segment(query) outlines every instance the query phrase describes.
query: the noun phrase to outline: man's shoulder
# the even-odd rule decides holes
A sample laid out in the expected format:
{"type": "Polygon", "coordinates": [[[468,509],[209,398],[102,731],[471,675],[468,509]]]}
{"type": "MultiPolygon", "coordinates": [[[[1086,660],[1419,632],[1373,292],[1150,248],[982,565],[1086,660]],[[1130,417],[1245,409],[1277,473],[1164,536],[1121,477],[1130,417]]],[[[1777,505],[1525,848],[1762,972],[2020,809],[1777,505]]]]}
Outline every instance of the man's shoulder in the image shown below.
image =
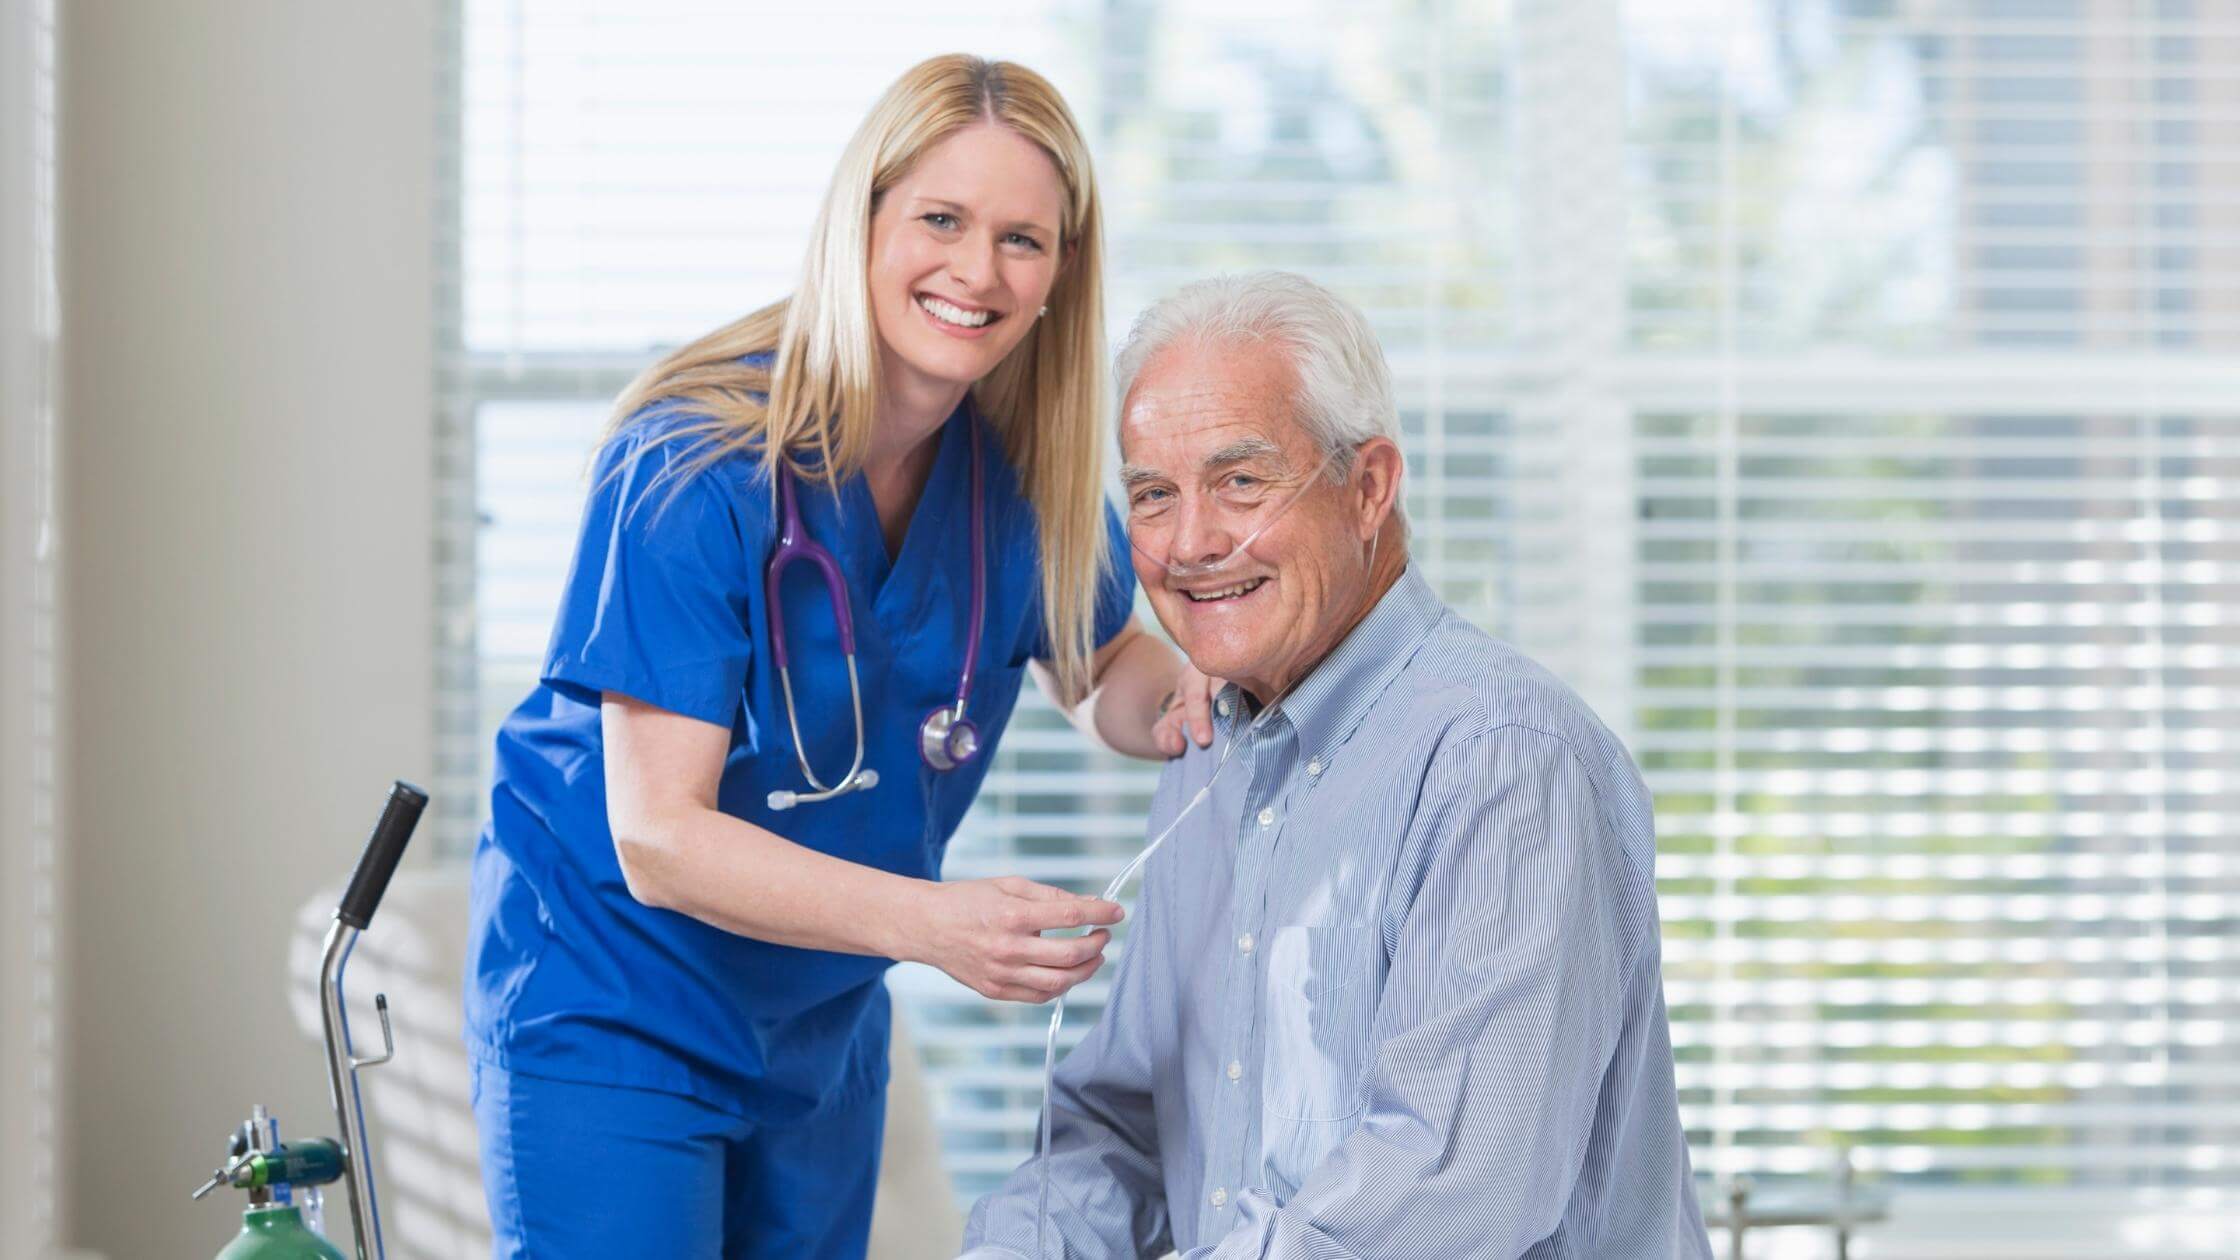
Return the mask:
{"type": "Polygon", "coordinates": [[[1581,697],[1549,669],[1519,649],[1483,630],[1449,609],[1397,675],[1383,703],[1417,724],[1430,723],[1443,727],[1449,741],[1480,736],[1507,729],[1537,731],[1571,745],[1581,756],[1596,760],[1616,745],[1616,738],[1581,697]]]}
{"type": "MultiPolygon", "coordinates": [[[[1387,697],[1396,714],[1411,712],[1442,727],[1431,756],[1454,756],[1458,765],[1479,770],[1492,763],[1518,770],[1559,757],[1575,764],[1598,803],[1599,812],[1622,848],[1645,866],[1654,850],[1653,803],[1637,766],[1621,740],[1570,686],[1522,650],[1483,631],[1450,610],[1404,669],[1387,697]],[[1489,739],[1535,744],[1541,757],[1486,746],[1489,739]]],[[[1506,790],[1496,774],[1478,786],[1490,794],[1506,790]]]]}

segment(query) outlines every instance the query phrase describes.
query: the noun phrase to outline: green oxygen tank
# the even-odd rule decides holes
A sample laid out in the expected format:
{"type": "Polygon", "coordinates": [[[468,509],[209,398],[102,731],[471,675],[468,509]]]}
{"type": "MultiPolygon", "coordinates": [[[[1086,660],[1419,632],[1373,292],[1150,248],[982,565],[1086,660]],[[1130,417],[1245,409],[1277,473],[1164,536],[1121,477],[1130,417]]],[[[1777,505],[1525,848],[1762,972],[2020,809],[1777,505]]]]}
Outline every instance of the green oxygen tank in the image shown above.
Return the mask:
{"type": "Polygon", "coordinates": [[[292,1204],[249,1208],[244,1212],[242,1231],[216,1256],[216,1260],[345,1260],[343,1253],[306,1225],[299,1209],[292,1204]]]}

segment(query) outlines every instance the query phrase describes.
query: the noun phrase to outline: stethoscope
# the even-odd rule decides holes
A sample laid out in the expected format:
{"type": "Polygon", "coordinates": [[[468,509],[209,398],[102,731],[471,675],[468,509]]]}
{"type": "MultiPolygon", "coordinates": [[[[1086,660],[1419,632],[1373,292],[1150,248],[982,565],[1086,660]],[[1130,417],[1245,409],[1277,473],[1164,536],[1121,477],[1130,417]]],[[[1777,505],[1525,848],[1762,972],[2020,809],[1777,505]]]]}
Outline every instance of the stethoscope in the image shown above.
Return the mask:
{"type": "MultiPolygon", "coordinates": [[[[766,569],[766,600],[771,638],[797,761],[812,791],[772,790],[767,797],[769,808],[781,811],[877,786],[878,771],[864,766],[866,736],[850,604],[839,565],[832,553],[808,535],[799,512],[795,479],[780,458],[775,475],[781,518],[779,539],[766,569]],[[828,787],[811,768],[800,732],[785,635],[781,583],[785,568],[796,561],[807,561],[821,572],[831,601],[849,679],[854,718],[855,750],[850,769],[836,784],[828,787]]],[[[975,417],[967,416],[971,461],[970,475],[971,605],[965,653],[953,702],[933,710],[921,721],[919,750],[924,763],[933,771],[949,772],[974,760],[979,750],[979,731],[965,716],[983,629],[984,605],[983,513],[979,435],[975,417]]]]}

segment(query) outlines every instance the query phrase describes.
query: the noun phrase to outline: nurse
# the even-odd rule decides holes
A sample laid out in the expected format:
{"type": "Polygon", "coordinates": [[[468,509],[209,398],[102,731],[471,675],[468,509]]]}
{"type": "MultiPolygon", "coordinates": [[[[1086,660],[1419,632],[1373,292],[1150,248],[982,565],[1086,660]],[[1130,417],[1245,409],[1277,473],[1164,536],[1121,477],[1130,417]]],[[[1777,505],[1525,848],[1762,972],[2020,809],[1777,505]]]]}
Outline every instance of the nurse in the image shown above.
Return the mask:
{"type": "Polygon", "coordinates": [[[1098,204],[1085,143],[1051,85],[1023,67],[952,55],[920,64],[887,90],[841,156],[795,293],[666,357],[625,391],[595,462],[580,537],[539,684],[499,731],[491,816],[474,855],[466,1009],[484,1180],[501,1256],[860,1257],[868,1235],[888,1067],[889,1011],[882,975],[893,959],[930,962],[989,998],[1039,1003],[1094,974],[1119,906],[1017,878],[940,883],[943,849],[975,795],[1029,673],[1085,733],[1138,757],[1180,752],[1178,687],[1201,714],[1206,685],[1133,621],[1125,536],[1100,495],[1105,395],[1098,204]]]}

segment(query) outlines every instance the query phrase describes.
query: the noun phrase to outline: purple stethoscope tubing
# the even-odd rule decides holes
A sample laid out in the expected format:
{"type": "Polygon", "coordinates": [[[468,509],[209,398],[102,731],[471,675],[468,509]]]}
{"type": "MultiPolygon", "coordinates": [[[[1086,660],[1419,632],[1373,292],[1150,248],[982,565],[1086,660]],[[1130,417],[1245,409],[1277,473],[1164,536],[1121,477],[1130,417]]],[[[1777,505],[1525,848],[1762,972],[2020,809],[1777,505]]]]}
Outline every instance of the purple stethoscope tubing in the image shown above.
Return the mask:
{"type": "MultiPolygon", "coordinates": [[[[765,570],[766,600],[774,661],[777,665],[797,761],[812,791],[774,790],[767,795],[770,809],[782,810],[877,786],[877,770],[864,768],[865,733],[854,627],[844,579],[834,554],[809,536],[800,514],[796,481],[781,459],[775,473],[780,516],[780,536],[765,570]],[[827,787],[809,764],[798,724],[798,710],[790,680],[790,659],[785,635],[781,587],[784,571],[795,562],[808,562],[821,573],[834,614],[840,645],[848,670],[854,721],[855,747],[850,769],[837,783],[827,787]]],[[[971,601],[966,648],[954,702],[931,711],[920,724],[920,755],[936,771],[950,771],[972,760],[978,753],[978,731],[965,715],[983,631],[985,574],[983,505],[979,431],[975,419],[967,418],[971,455],[970,471],[971,601]]]]}
{"type": "Polygon", "coordinates": [[[926,714],[920,725],[920,757],[934,770],[946,772],[966,764],[977,755],[979,734],[976,725],[966,718],[965,713],[982,638],[985,576],[979,437],[977,423],[968,419],[972,456],[970,478],[971,613],[968,622],[966,647],[954,703],[926,714]]]}

